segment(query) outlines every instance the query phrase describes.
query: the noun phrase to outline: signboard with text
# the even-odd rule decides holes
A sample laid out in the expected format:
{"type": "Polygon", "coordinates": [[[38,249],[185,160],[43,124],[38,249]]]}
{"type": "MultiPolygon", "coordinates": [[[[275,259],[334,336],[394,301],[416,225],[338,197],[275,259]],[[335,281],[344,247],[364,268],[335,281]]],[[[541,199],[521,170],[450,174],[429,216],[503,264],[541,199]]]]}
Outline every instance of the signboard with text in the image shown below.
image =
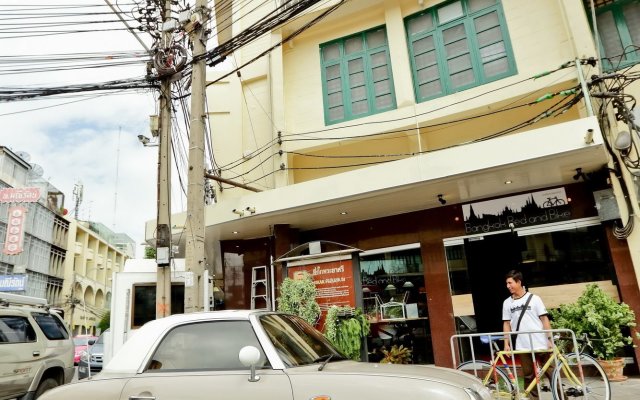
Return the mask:
{"type": "Polygon", "coordinates": [[[320,320],[318,324],[318,329],[322,329],[327,310],[334,305],[356,307],[353,274],[352,259],[346,259],[338,261],[321,262],[300,266],[287,267],[288,277],[294,279],[305,271],[312,276],[316,289],[316,300],[320,306],[322,312],[320,320]]]}
{"type": "Polygon", "coordinates": [[[8,209],[7,229],[3,251],[4,254],[9,255],[16,255],[22,253],[23,249],[24,235],[24,225],[26,217],[27,208],[20,206],[13,206],[8,209]]]}
{"type": "Polygon", "coordinates": [[[21,291],[25,291],[26,287],[27,276],[24,274],[19,275],[0,275],[0,292],[21,291]]]}
{"type": "Polygon", "coordinates": [[[40,197],[40,189],[36,187],[27,187],[25,188],[6,188],[0,189],[0,203],[25,202],[37,202],[40,197]]]}
{"type": "Polygon", "coordinates": [[[520,228],[521,227],[568,220],[571,216],[570,200],[567,196],[564,188],[554,188],[546,190],[468,204],[462,206],[465,234],[480,234],[495,231],[520,228]]]}

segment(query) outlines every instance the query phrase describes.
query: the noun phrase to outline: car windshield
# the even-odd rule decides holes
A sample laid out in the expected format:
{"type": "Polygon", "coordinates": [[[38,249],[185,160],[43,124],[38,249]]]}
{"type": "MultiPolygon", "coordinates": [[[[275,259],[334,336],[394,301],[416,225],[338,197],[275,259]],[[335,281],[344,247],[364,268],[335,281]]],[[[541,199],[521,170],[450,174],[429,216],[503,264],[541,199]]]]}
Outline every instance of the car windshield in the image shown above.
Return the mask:
{"type": "Polygon", "coordinates": [[[311,364],[321,362],[327,360],[331,356],[330,361],[340,360],[345,358],[323,335],[300,318],[291,315],[273,314],[267,314],[260,317],[260,321],[269,338],[273,344],[280,357],[287,367],[291,367],[311,364]]]}

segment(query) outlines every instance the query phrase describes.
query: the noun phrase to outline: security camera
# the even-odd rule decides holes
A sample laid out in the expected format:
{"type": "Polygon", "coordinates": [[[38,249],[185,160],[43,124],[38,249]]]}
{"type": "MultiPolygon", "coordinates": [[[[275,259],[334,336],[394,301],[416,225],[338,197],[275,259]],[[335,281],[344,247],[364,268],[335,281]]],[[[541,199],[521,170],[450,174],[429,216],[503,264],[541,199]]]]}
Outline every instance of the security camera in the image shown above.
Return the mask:
{"type": "Polygon", "coordinates": [[[249,207],[246,207],[246,211],[251,212],[249,213],[254,214],[256,211],[255,207],[251,206],[247,206],[249,207]]]}
{"type": "Polygon", "coordinates": [[[140,134],[139,136],[138,134],[138,140],[144,145],[148,145],[146,144],[150,143],[150,138],[149,138],[145,136],[140,134]]]}
{"type": "Polygon", "coordinates": [[[241,218],[244,214],[244,210],[238,209],[233,209],[232,212],[240,216],[241,218]]]}

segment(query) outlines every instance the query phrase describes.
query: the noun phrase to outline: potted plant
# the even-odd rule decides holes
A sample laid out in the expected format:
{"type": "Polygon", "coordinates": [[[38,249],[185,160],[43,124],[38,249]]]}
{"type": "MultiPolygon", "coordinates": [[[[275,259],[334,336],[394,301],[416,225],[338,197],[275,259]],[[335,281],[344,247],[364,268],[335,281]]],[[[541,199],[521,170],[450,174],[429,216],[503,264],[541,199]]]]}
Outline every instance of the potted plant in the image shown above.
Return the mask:
{"type": "Polygon", "coordinates": [[[327,312],[324,328],[324,335],[346,356],[354,360],[360,360],[362,344],[363,340],[370,331],[370,325],[367,317],[360,308],[331,306],[327,312]]]}
{"type": "MultiPolygon", "coordinates": [[[[552,328],[571,329],[578,337],[586,333],[591,340],[592,352],[611,380],[623,380],[627,378],[622,375],[624,360],[619,355],[624,346],[632,343],[632,337],[623,335],[620,328],[625,327],[633,328],[636,324],[634,311],[626,303],[618,303],[598,286],[590,283],[575,303],[561,305],[558,309],[549,311],[552,318],[552,328]]],[[[635,336],[640,337],[637,332],[635,336]]]]}
{"type": "Polygon", "coordinates": [[[379,363],[403,364],[407,364],[411,363],[412,350],[401,345],[398,347],[397,345],[393,345],[389,350],[383,348],[382,351],[384,358],[379,363]]]}
{"type": "Polygon", "coordinates": [[[296,279],[285,278],[280,289],[280,296],[278,299],[278,311],[289,313],[299,316],[310,324],[315,325],[320,315],[320,307],[316,300],[316,288],[311,275],[305,272],[296,279]]]}

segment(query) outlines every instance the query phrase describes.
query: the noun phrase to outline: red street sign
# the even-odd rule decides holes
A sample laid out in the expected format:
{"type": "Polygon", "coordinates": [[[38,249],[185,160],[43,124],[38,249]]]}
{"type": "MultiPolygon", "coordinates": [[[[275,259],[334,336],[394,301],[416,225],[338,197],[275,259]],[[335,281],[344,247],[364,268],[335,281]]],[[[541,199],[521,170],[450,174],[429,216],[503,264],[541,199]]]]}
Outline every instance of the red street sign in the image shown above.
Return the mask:
{"type": "Polygon", "coordinates": [[[28,187],[26,188],[8,188],[0,189],[0,203],[25,202],[37,202],[40,197],[40,189],[36,187],[28,187]]]}

